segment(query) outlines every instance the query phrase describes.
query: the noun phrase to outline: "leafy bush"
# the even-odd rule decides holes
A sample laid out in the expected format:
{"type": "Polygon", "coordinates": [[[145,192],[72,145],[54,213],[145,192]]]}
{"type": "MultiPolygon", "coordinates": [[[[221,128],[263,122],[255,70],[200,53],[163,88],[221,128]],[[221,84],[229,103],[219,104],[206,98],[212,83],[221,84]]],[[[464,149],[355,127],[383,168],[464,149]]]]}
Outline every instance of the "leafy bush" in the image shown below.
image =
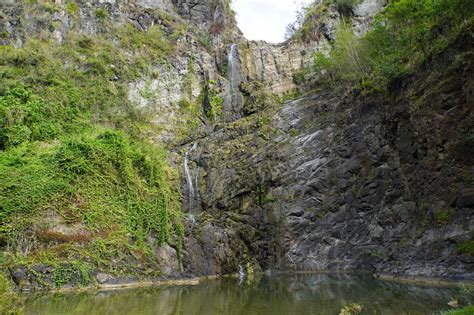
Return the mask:
{"type": "Polygon", "coordinates": [[[322,31],[324,27],[324,23],[325,19],[329,18],[330,7],[335,7],[344,20],[353,15],[353,9],[363,0],[324,0],[320,1],[316,1],[304,7],[298,12],[296,21],[293,23],[287,26],[285,37],[286,39],[295,38],[304,41],[319,41],[322,36],[322,31]]]}
{"type": "Polygon", "coordinates": [[[214,95],[210,100],[210,109],[208,113],[208,117],[211,118],[212,121],[216,121],[218,118],[222,116],[223,105],[224,99],[218,95],[214,95]]]}
{"type": "Polygon", "coordinates": [[[99,9],[96,9],[95,13],[97,17],[97,18],[102,19],[106,18],[108,15],[108,11],[106,9],[102,8],[97,8],[99,9]]]}
{"type": "MultiPolygon", "coordinates": [[[[392,82],[402,77],[424,62],[429,62],[432,57],[447,47],[457,36],[464,29],[472,27],[474,7],[474,2],[467,0],[429,0],[425,1],[409,0],[400,0],[390,2],[385,10],[376,17],[371,29],[363,38],[358,38],[352,34],[351,30],[343,21],[336,33],[336,39],[332,44],[332,48],[327,59],[320,54],[315,56],[315,69],[319,71],[326,70],[333,81],[359,83],[361,87],[368,87],[372,89],[384,89],[392,82]]],[[[340,3],[346,6],[345,1],[340,3]]]]}
{"type": "Polygon", "coordinates": [[[63,131],[64,127],[61,123],[62,119],[57,116],[65,114],[60,112],[61,108],[57,103],[48,105],[43,100],[33,97],[32,93],[23,88],[19,87],[8,91],[2,96],[0,96],[0,117],[3,127],[0,131],[0,147],[9,148],[7,147],[16,146],[29,141],[53,139],[63,131]]]}
{"type": "Polygon", "coordinates": [[[241,84],[241,90],[244,96],[244,100],[245,100],[243,109],[245,114],[248,115],[261,110],[267,106],[269,106],[273,99],[271,99],[271,95],[267,92],[263,83],[259,81],[253,80],[254,81],[249,81],[241,84]]]}
{"type": "Polygon", "coordinates": [[[361,313],[363,309],[362,306],[356,303],[352,303],[352,304],[345,305],[340,311],[339,315],[352,315],[359,314],[361,313]]]}
{"type": "Polygon", "coordinates": [[[356,37],[345,23],[341,23],[336,33],[337,40],[333,43],[332,49],[328,57],[321,52],[317,52],[314,57],[314,70],[321,72],[327,72],[333,84],[336,80],[349,81],[355,81],[366,76],[368,72],[368,68],[366,60],[364,58],[363,48],[361,41],[356,37]]]}
{"type": "MultiPolygon", "coordinates": [[[[0,220],[5,223],[0,231],[7,240],[12,240],[15,233],[29,226],[20,226],[25,219],[42,216],[44,211],[51,210],[61,214],[71,211],[80,222],[84,222],[89,231],[100,231],[106,235],[118,234],[124,242],[129,236],[138,248],[147,248],[146,238],[151,234],[155,234],[159,243],[168,242],[180,248],[183,235],[179,205],[179,196],[176,172],[168,165],[166,152],[146,142],[131,142],[124,132],[100,129],[86,134],[66,137],[57,145],[45,147],[39,143],[28,144],[0,153],[0,193],[3,197],[0,201],[0,220]],[[171,235],[177,235],[176,241],[171,239],[171,235]]],[[[69,241],[76,244],[76,239],[72,237],[69,241]]]]}
{"type": "Polygon", "coordinates": [[[373,30],[369,32],[365,38],[368,47],[369,61],[374,75],[386,83],[398,78],[423,62],[428,61],[431,57],[444,49],[454,39],[463,28],[468,20],[473,18],[474,6],[473,2],[468,0],[430,0],[421,2],[413,0],[399,0],[390,4],[382,15],[376,20],[373,30]]]}
{"type": "Polygon", "coordinates": [[[73,1],[69,1],[66,6],[66,8],[67,12],[71,15],[76,15],[78,13],[80,9],[78,5],[73,1]]]}
{"type": "Polygon", "coordinates": [[[148,62],[163,60],[165,59],[167,55],[171,53],[173,49],[173,45],[165,35],[161,26],[155,25],[149,28],[146,32],[137,30],[132,24],[126,24],[125,26],[117,30],[119,39],[123,48],[133,51],[142,58],[143,58],[148,62]]]}
{"type": "Polygon", "coordinates": [[[42,149],[37,145],[24,145],[0,153],[0,192],[2,196],[0,200],[0,219],[3,223],[9,222],[17,215],[27,215],[35,211],[40,211],[48,206],[49,200],[54,200],[53,196],[65,191],[67,181],[56,174],[57,168],[52,163],[50,147],[42,149]]]}
{"type": "Polygon", "coordinates": [[[83,286],[89,285],[91,281],[90,276],[90,266],[79,262],[74,261],[74,262],[66,264],[58,264],[54,269],[54,277],[55,287],[59,288],[66,284],[70,282],[77,281],[83,286]]]}

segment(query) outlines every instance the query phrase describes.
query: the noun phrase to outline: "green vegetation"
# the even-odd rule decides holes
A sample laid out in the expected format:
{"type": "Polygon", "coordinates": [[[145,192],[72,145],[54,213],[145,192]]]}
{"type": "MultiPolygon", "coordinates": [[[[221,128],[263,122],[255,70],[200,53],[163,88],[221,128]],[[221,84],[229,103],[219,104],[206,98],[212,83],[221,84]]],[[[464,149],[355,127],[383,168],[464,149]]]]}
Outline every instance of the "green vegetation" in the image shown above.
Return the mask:
{"type": "Polygon", "coordinates": [[[147,65],[153,64],[154,62],[165,63],[167,58],[174,49],[174,45],[165,34],[163,29],[160,25],[155,25],[151,27],[145,32],[138,31],[132,24],[126,24],[125,26],[117,29],[117,34],[121,47],[125,50],[134,52],[136,62],[140,68],[145,69],[147,65]]]}
{"type": "Polygon", "coordinates": [[[108,11],[106,9],[102,8],[98,8],[95,13],[97,17],[97,18],[102,19],[106,18],[108,15],[108,11]]]}
{"type": "Polygon", "coordinates": [[[210,100],[210,109],[208,113],[208,117],[213,121],[216,121],[220,116],[221,118],[222,114],[223,98],[218,95],[213,95],[211,99],[210,100]]]}
{"type": "Polygon", "coordinates": [[[458,245],[457,249],[459,254],[466,254],[474,257],[474,239],[470,239],[472,240],[467,240],[460,243],[458,245]]]}
{"type": "Polygon", "coordinates": [[[263,109],[271,104],[271,95],[267,92],[263,83],[259,81],[249,81],[242,84],[241,87],[245,99],[244,110],[245,114],[249,114],[257,112],[263,109]]]}
{"type": "Polygon", "coordinates": [[[318,72],[325,71],[332,85],[335,85],[337,81],[345,81],[354,82],[368,74],[368,69],[366,63],[361,62],[362,54],[361,56],[362,43],[343,22],[335,34],[337,39],[333,44],[329,57],[320,52],[317,52],[314,57],[314,69],[318,72]]]}
{"type": "MultiPolygon", "coordinates": [[[[79,134],[65,135],[51,142],[25,140],[14,147],[11,143],[0,155],[0,189],[2,196],[0,219],[3,223],[0,232],[12,252],[24,253],[28,261],[55,264],[61,261],[89,260],[97,267],[106,267],[111,263],[107,260],[114,254],[114,247],[125,253],[140,251],[150,255],[146,239],[150,235],[155,235],[157,243],[168,242],[180,249],[183,234],[179,209],[179,196],[176,172],[168,166],[166,152],[143,140],[136,139],[132,140],[123,131],[91,126],[79,134]],[[84,225],[86,233],[65,234],[57,233],[46,219],[52,213],[59,215],[63,225],[78,223],[84,225]],[[39,256],[26,254],[36,246],[34,240],[48,244],[48,249],[39,256]],[[170,241],[173,234],[179,236],[176,242],[170,241]],[[30,235],[32,240],[24,239],[24,235],[30,235]]],[[[5,97],[11,97],[11,91],[5,97]]],[[[18,257],[8,257],[14,260],[18,257]]]]}
{"type": "Polygon", "coordinates": [[[198,42],[208,51],[211,51],[212,47],[212,40],[210,36],[211,35],[205,34],[199,34],[197,38],[198,42]]]}
{"type": "MultiPolygon", "coordinates": [[[[0,218],[1,268],[23,265],[28,267],[39,263],[54,267],[54,284],[59,287],[71,281],[84,285],[91,284],[90,271],[100,268],[117,274],[133,272],[134,265],[126,261],[135,261],[147,266],[156,266],[156,258],[151,246],[167,242],[181,254],[183,230],[179,208],[178,174],[169,164],[167,152],[148,140],[158,129],[150,121],[150,113],[136,109],[129,101],[127,95],[127,84],[149,70],[156,63],[164,63],[174,48],[173,33],[167,36],[162,27],[157,24],[144,33],[127,23],[105,34],[85,36],[70,31],[61,45],[46,36],[36,37],[26,41],[22,47],[0,46],[0,218]]],[[[71,14],[78,14],[79,8],[75,2],[69,2],[63,7],[71,14]]],[[[106,20],[108,15],[97,8],[96,17],[106,20]]],[[[30,9],[41,10],[33,3],[30,9]]],[[[157,270],[152,268],[145,271],[151,273],[157,270]]]]}
{"type": "Polygon", "coordinates": [[[349,21],[353,14],[354,8],[363,0],[323,0],[321,1],[316,1],[302,9],[298,14],[295,22],[287,26],[286,35],[284,36],[288,39],[293,38],[306,42],[311,41],[318,41],[322,38],[323,21],[329,17],[329,7],[333,5],[345,21],[349,21]]]}
{"type": "Polygon", "coordinates": [[[78,262],[73,261],[66,265],[60,265],[62,264],[55,265],[54,272],[54,277],[55,287],[59,288],[66,284],[73,282],[79,283],[83,286],[88,286],[91,282],[90,273],[91,269],[90,265],[85,264],[78,262]]]}
{"type": "Polygon", "coordinates": [[[323,1],[320,3],[314,3],[309,5],[305,7],[298,13],[297,20],[293,23],[288,25],[286,31],[285,38],[289,39],[294,38],[298,40],[306,42],[311,41],[319,41],[321,37],[321,19],[326,16],[327,16],[329,1],[323,1]]]}
{"type": "Polygon", "coordinates": [[[21,314],[21,302],[17,295],[11,290],[7,280],[3,273],[0,273],[0,314],[8,315],[21,314]]]}
{"type": "Polygon", "coordinates": [[[453,212],[451,209],[447,209],[445,210],[441,210],[435,213],[435,218],[438,225],[445,225],[451,221],[451,218],[453,214],[453,212]]]}
{"type": "Polygon", "coordinates": [[[194,61],[192,58],[188,61],[188,67],[186,75],[184,76],[182,89],[183,95],[186,100],[191,100],[192,98],[193,87],[196,80],[196,71],[194,61]]]}
{"type": "Polygon", "coordinates": [[[214,81],[210,80],[204,87],[199,100],[203,103],[206,116],[213,122],[217,122],[222,115],[223,106],[224,100],[220,95],[216,85],[218,84],[214,81]]]}
{"type": "Polygon", "coordinates": [[[71,15],[76,15],[80,10],[79,6],[73,1],[69,1],[66,6],[66,11],[71,15]]]}
{"type": "Polygon", "coordinates": [[[362,93],[370,93],[384,90],[395,81],[399,80],[423,63],[429,63],[432,57],[444,50],[462,32],[472,28],[474,7],[474,2],[467,0],[430,0],[426,1],[408,0],[390,1],[385,11],[377,16],[370,31],[364,37],[359,38],[352,34],[347,22],[342,21],[338,30],[329,55],[319,53],[315,54],[314,71],[319,72],[324,71],[330,79],[331,84],[346,82],[357,84],[362,93]]]}
{"type": "Polygon", "coordinates": [[[361,313],[363,309],[361,305],[354,303],[353,303],[343,307],[340,312],[339,315],[352,315],[359,314],[361,313]]]}
{"type": "Polygon", "coordinates": [[[470,315],[474,314],[474,306],[470,305],[460,309],[455,309],[447,311],[441,312],[440,315],[470,315]]]}

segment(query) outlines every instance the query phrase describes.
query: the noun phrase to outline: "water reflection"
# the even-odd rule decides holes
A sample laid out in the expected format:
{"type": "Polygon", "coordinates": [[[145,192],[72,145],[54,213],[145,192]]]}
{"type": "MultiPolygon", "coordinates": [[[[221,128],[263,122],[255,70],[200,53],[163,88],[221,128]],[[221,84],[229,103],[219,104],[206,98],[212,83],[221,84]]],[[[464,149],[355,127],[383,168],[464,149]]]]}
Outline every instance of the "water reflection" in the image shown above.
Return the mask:
{"type": "Polygon", "coordinates": [[[337,314],[342,306],[351,303],[361,304],[364,308],[364,314],[411,314],[431,314],[436,310],[446,309],[446,304],[451,298],[461,296],[457,288],[439,288],[408,285],[380,281],[364,275],[336,274],[318,274],[316,275],[289,275],[255,276],[252,281],[244,281],[239,284],[239,279],[233,278],[205,281],[195,286],[180,286],[120,291],[63,295],[59,294],[29,298],[26,305],[26,314],[85,314],[89,315],[104,314],[237,314],[243,315],[262,314],[337,314]]]}

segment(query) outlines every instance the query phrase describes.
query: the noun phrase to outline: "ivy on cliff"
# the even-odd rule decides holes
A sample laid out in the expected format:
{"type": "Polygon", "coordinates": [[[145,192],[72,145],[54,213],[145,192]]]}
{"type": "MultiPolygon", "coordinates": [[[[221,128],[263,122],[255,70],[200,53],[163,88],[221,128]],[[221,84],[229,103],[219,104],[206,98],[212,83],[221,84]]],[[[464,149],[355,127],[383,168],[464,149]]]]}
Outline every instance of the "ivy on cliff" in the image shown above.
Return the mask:
{"type": "MultiPolygon", "coordinates": [[[[157,64],[166,62],[173,50],[176,38],[157,24],[145,32],[127,24],[120,26],[112,26],[113,32],[93,35],[80,35],[73,31],[68,32],[62,45],[44,36],[26,40],[22,47],[0,46],[0,244],[3,255],[0,265],[44,263],[55,266],[73,261],[86,261],[87,269],[80,263],[81,271],[91,268],[109,268],[116,272],[122,272],[118,266],[111,266],[111,257],[130,257],[145,262],[152,261],[156,264],[151,240],[161,243],[168,242],[180,252],[184,232],[179,207],[178,174],[169,164],[166,151],[146,139],[156,131],[147,112],[135,108],[128,100],[127,84],[157,64]],[[58,220],[62,225],[81,226],[79,230],[66,234],[53,229],[58,220]]],[[[27,4],[27,10],[44,10],[45,6],[27,4]]],[[[98,11],[101,19],[106,20],[109,16],[98,11]]]]}

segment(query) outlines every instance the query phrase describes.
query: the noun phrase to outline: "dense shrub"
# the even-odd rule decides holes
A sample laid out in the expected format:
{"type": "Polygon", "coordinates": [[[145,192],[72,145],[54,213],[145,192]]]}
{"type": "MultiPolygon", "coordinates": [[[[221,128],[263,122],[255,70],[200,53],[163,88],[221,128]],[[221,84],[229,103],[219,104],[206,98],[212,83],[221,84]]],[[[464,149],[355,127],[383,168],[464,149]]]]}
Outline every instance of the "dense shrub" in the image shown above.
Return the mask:
{"type": "Polygon", "coordinates": [[[83,134],[65,137],[57,144],[45,145],[39,142],[27,143],[0,153],[0,203],[2,227],[0,231],[12,247],[16,234],[28,228],[28,218],[41,217],[45,211],[53,211],[59,214],[73,216],[85,224],[88,230],[108,234],[114,233],[122,236],[124,241],[128,235],[138,247],[146,247],[146,237],[152,233],[156,235],[159,243],[168,242],[172,243],[170,236],[174,234],[179,236],[175,245],[180,247],[182,235],[177,176],[174,170],[168,165],[166,152],[144,141],[131,143],[128,137],[121,131],[97,129],[83,134]],[[22,222],[27,222],[23,227],[22,222]]]}
{"type": "Polygon", "coordinates": [[[391,1],[385,10],[376,17],[371,30],[362,38],[355,37],[343,20],[338,30],[329,55],[315,54],[315,70],[328,72],[332,82],[336,81],[359,82],[362,89],[384,89],[393,81],[399,79],[419,65],[430,61],[432,57],[447,47],[457,36],[461,31],[472,28],[474,7],[474,2],[467,0],[429,0],[425,1],[409,0],[391,1]]]}

